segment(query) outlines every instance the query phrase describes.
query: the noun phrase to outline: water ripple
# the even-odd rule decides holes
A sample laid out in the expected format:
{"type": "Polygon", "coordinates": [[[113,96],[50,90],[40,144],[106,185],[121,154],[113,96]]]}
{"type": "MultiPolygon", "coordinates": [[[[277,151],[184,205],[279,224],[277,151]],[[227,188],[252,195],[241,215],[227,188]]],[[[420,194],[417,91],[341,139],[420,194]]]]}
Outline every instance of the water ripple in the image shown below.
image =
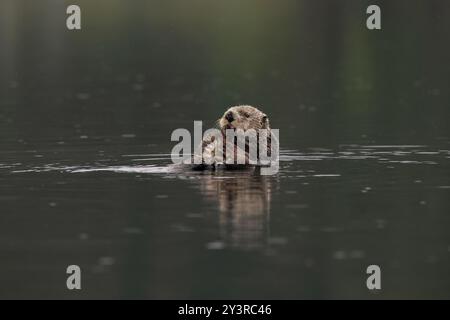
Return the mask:
{"type": "MultiPolygon", "coordinates": [[[[403,165],[438,165],[448,162],[450,151],[442,148],[435,149],[424,145],[361,145],[349,144],[340,146],[334,150],[327,148],[310,148],[303,151],[292,149],[280,149],[281,170],[289,172],[303,172],[297,170],[300,166],[293,167],[297,162],[338,161],[371,161],[371,163],[403,165]]],[[[92,164],[74,165],[63,165],[72,161],[68,159],[39,165],[26,165],[20,162],[0,163],[0,170],[12,173],[42,172],[57,171],[71,173],[107,172],[123,173],[164,174],[173,172],[170,167],[171,158],[169,153],[137,153],[115,156],[109,155],[99,159],[97,155],[92,164]]],[[[313,171],[315,177],[338,177],[341,173],[331,172],[317,172],[313,171]]],[[[84,155],[84,159],[90,158],[88,155],[84,155]]]]}

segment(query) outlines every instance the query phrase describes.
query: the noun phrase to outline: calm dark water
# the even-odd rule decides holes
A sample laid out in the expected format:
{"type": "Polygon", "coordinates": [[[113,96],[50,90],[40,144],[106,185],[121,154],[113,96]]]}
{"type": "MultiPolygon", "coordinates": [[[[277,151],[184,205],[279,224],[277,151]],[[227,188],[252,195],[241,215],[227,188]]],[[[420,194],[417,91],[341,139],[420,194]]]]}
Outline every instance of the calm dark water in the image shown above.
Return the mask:
{"type": "Polygon", "coordinates": [[[382,1],[383,31],[367,31],[365,24],[365,1],[287,1],[278,5],[268,1],[212,3],[207,1],[160,3],[147,0],[132,5],[125,1],[81,1],[83,29],[74,33],[65,29],[65,5],[50,1],[7,1],[0,3],[0,298],[323,298],[450,298],[450,159],[449,104],[450,6],[444,1],[382,1]],[[243,171],[197,172],[170,171],[171,132],[177,128],[193,129],[193,120],[203,120],[207,129],[229,106],[242,103],[257,105],[270,116],[272,127],[280,129],[280,172],[270,177],[243,171]],[[374,294],[366,288],[366,267],[374,263],[382,267],[382,290],[374,294]],[[65,269],[74,263],[82,268],[82,291],[67,291],[65,269]]]}

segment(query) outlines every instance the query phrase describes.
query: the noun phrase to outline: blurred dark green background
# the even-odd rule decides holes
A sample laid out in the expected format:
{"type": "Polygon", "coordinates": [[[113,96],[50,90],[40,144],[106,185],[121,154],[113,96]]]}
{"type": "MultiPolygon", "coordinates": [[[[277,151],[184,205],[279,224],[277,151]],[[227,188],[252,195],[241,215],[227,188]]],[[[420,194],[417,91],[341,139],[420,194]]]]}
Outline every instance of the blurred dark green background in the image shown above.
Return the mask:
{"type": "MultiPolygon", "coordinates": [[[[215,121],[227,106],[243,103],[259,106],[271,115],[273,125],[284,129],[284,134],[297,135],[299,143],[333,143],[340,137],[353,137],[363,134],[379,139],[426,139],[448,133],[449,69],[450,8],[446,1],[376,1],[382,10],[382,31],[366,30],[366,7],[373,2],[352,0],[334,1],[171,1],[77,1],[82,10],[82,31],[68,31],[65,27],[65,7],[73,2],[51,0],[27,1],[3,0],[1,4],[1,36],[0,66],[2,117],[15,117],[15,137],[32,133],[38,127],[41,134],[53,135],[61,127],[69,129],[75,119],[92,131],[132,130],[149,137],[160,135],[167,137],[166,126],[154,127],[153,122],[169,122],[172,127],[187,127],[194,119],[215,121]]],[[[3,125],[1,130],[11,129],[11,125],[3,125]]]]}

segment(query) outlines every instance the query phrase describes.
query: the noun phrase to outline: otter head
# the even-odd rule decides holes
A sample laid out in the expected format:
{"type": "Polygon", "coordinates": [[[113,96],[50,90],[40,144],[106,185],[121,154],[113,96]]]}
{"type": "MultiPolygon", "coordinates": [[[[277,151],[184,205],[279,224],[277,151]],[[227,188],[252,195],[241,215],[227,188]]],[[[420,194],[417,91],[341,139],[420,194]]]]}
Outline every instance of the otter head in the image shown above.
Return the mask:
{"type": "Polygon", "coordinates": [[[228,129],[241,129],[245,131],[249,129],[270,129],[268,116],[256,108],[251,106],[244,105],[242,106],[236,106],[229,108],[219,120],[219,125],[221,130],[224,131],[228,129]]]}

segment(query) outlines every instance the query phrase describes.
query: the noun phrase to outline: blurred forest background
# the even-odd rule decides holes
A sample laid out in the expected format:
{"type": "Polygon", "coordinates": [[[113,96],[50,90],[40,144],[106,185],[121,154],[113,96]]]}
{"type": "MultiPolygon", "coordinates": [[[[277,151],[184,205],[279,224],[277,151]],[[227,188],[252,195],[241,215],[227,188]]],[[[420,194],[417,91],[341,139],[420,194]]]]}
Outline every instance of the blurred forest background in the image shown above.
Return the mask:
{"type": "Polygon", "coordinates": [[[192,120],[203,120],[212,126],[226,107],[236,104],[252,104],[261,108],[270,115],[273,127],[280,128],[285,147],[293,146],[330,145],[340,142],[358,140],[427,142],[448,134],[449,103],[450,5],[448,1],[426,0],[376,1],[382,12],[382,31],[371,31],[366,28],[366,7],[374,1],[341,0],[268,1],[264,0],[236,1],[162,1],[88,0],[68,1],[44,0],[35,1],[3,0],[0,4],[0,135],[12,140],[35,136],[68,138],[80,131],[88,135],[109,135],[118,132],[132,132],[144,141],[170,144],[169,133],[177,127],[192,128],[192,120]],[[79,4],[82,12],[82,31],[69,31],[66,27],[66,9],[69,4],[79,4]]]}

